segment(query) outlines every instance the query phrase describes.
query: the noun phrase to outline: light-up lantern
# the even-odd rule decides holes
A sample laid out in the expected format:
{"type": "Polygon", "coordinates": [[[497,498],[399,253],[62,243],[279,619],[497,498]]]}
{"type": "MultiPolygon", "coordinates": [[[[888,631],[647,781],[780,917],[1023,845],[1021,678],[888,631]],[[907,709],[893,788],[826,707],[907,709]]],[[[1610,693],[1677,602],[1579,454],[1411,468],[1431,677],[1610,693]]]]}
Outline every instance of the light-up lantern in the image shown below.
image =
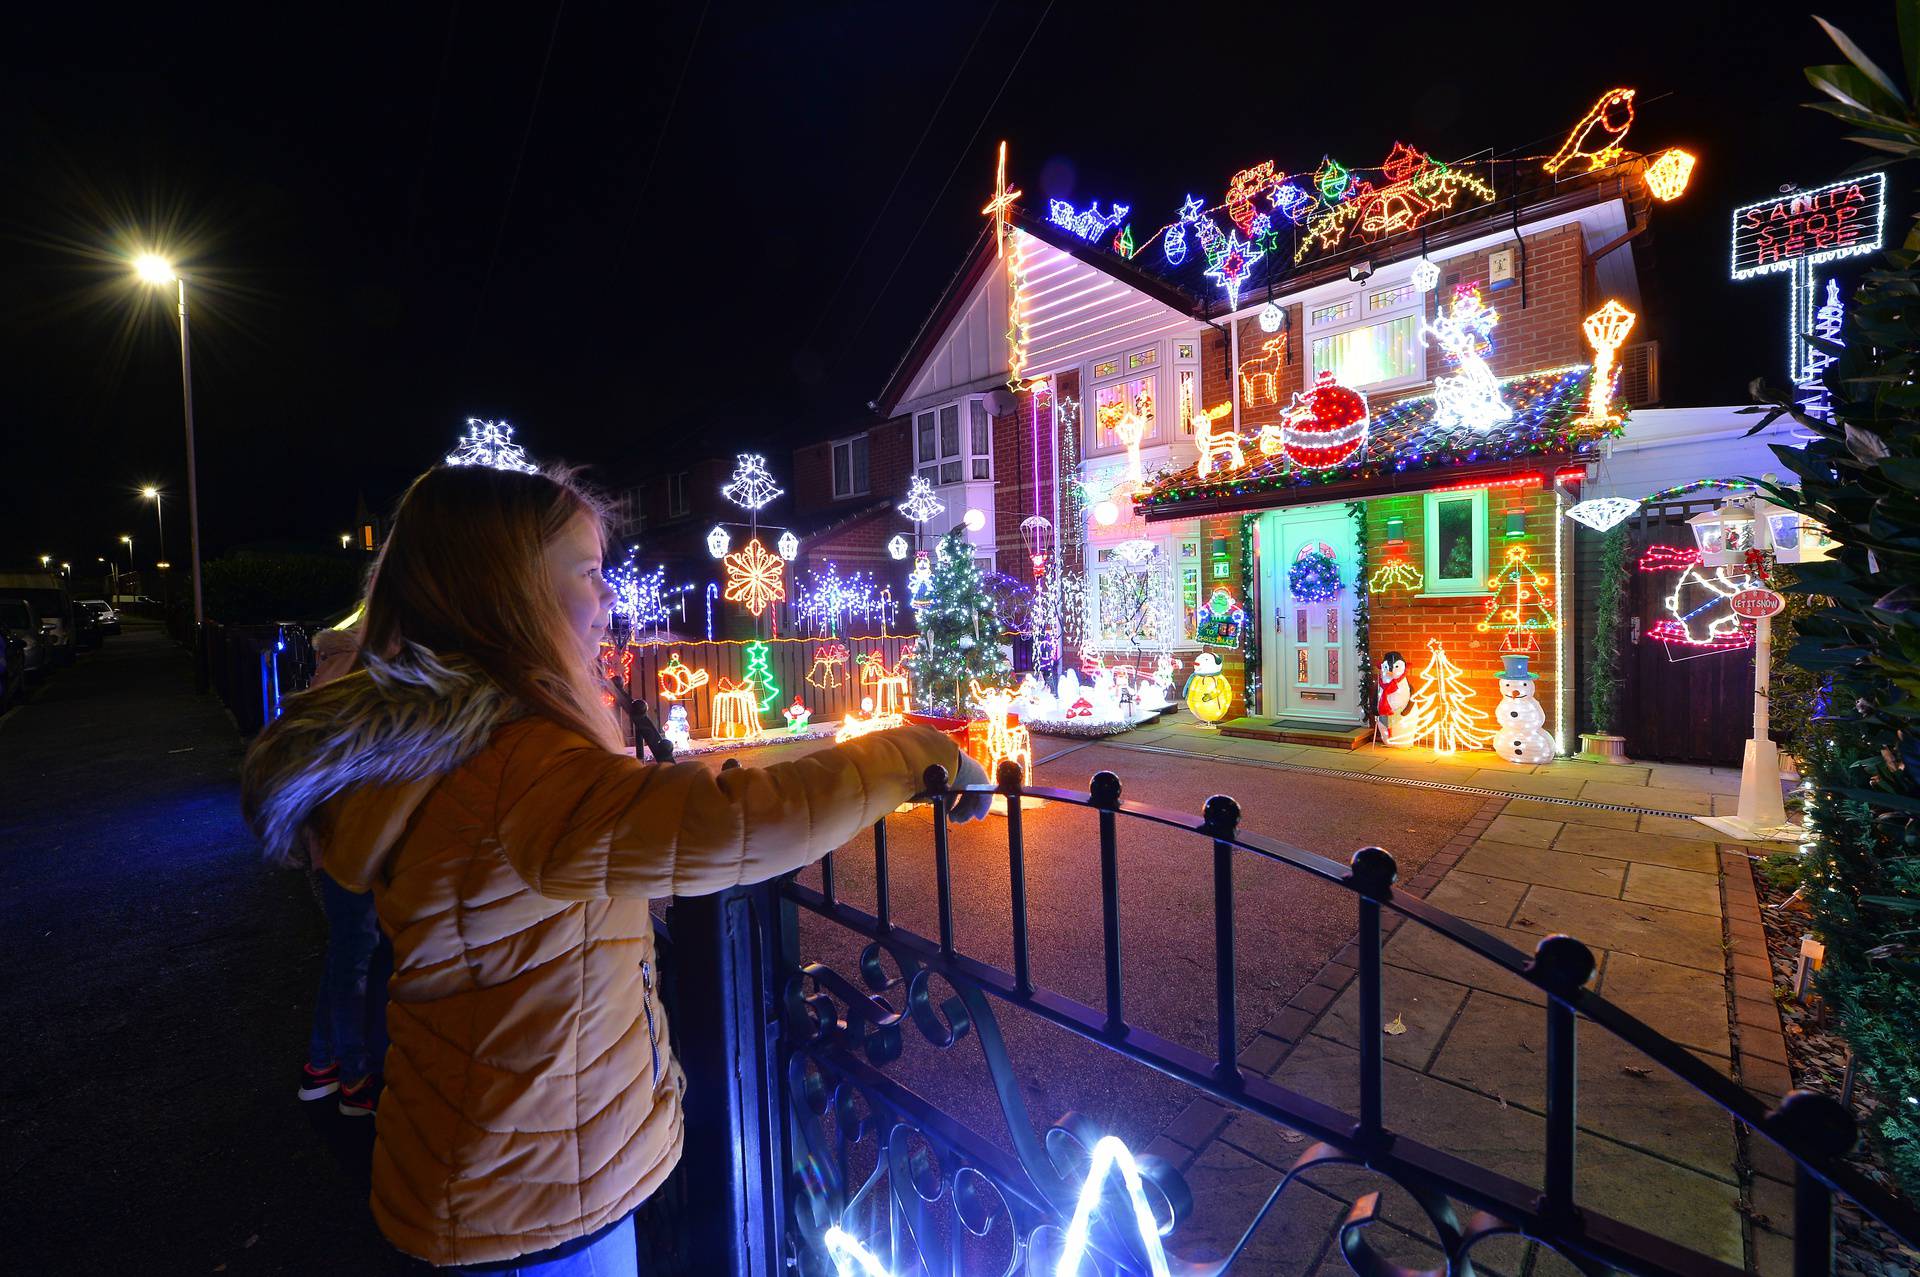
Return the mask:
{"type": "Polygon", "coordinates": [[[730,536],[723,526],[717,525],[707,535],[706,542],[710,555],[717,559],[725,558],[730,547],[730,536]]]}
{"type": "Polygon", "coordinates": [[[901,561],[905,559],[909,550],[909,545],[903,536],[896,534],[887,543],[887,550],[891,558],[897,561],[901,561]]]}
{"type": "Polygon", "coordinates": [[[791,531],[785,531],[778,539],[776,544],[779,555],[785,560],[792,561],[798,559],[799,549],[799,544],[797,539],[791,531]]]}
{"type": "Polygon", "coordinates": [[[1385,541],[1390,542],[1400,542],[1405,540],[1404,527],[1404,518],[1397,516],[1386,519],[1386,532],[1385,541]]]}
{"type": "Polygon", "coordinates": [[[1517,539],[1526,537],[1525,515],[1521,507],[1511,507],[1506,511],[1504,535],[1506,539],[1517,539]]]}
{"type": "Polygon", "coordinates": [[[1713,510],[1704,511],[1687,520],[1701,554],[1701,562],[1707,566],[1730,566],[1743,563],[1748,550],[1754,548],[1755,520],[1750,510],[1740,503],[1728,502],[1713,510]]]}

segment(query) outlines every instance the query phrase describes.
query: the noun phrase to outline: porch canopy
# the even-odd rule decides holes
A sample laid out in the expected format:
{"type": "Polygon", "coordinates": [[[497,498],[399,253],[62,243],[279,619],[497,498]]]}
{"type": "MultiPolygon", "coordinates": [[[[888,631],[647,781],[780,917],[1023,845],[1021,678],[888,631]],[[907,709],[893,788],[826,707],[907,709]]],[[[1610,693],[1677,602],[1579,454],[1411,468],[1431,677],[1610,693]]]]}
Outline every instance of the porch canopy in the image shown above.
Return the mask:
{"type": "Polygon", "coordinates": [[[1512,417],[1485,430],[1437,424],[1432,393],[1397,400],[1373,415],[1364,449],[1346,464],[1322,470],[1296,466],[1282,453],[1260,455],[1257,429],[1242,433],[1248,464],[1199,475],[1197,456],[1180,469],[1156,479],[1134,496],[1135,508],[1147,521],[1183,519],[1201,515],[1352,499],[1447,486],[1469,486],[1585,462],[1603,439],[1621,430],[1619,423],[1584,421],[1591,366],[1580,363],[1501,379],[1501,397],[1513,409],[1512,417]]]}

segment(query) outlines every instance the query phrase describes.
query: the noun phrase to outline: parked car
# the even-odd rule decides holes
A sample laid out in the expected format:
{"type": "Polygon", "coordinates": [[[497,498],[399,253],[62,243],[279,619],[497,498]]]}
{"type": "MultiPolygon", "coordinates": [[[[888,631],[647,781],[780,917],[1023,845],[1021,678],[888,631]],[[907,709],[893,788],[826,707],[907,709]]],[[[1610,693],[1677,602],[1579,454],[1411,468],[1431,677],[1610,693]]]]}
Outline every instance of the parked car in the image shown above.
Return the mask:
{"type": "Polygon", "coordinates": [[[0,633],[0,715],[24,698],[26,679],[26,648],[24,640],[8,633],[0,633]]]}
{"type": "Polygon", "coordinates": [[[17,669],[20,679],[36,678],[45,673],[48,661],[47,646],[42,637],[41,619],[35,606],[26,600],[0,597],[0,635],[4,635],[9,646],[18,645],[18,664],[10,654],[8,664],[10,670],[17,669]]]}
{"type": "Polygon", "coordinates": [[[23,571],[19,572],[0,572],[0,599],[13,598],[31,603],[39,615],[38,632],[46,641],[50,665],[71,665],[76,658],[79,629],[71,595],[62,576],[52,572],[23,571]]]}
{"type": "Polygon", "coordinates": [[[96,625],[102,634],[115,635],[121,633],[121,621],[118,611],[104,599],[82,599],[77,601],[76,610],[83,610],[92,614],[96,625]]]}

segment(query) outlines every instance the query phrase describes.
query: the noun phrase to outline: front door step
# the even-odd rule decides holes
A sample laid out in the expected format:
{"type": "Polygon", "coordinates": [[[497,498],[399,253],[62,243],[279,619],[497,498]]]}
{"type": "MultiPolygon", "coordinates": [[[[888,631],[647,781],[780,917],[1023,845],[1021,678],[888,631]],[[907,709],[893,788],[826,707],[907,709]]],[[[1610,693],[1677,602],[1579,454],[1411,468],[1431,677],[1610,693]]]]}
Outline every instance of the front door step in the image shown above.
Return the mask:
{"type": "Polygon", "coordinates": [[[1234,737],[1355,750],[1372,739],[1372,730],[1364,725],[1343,725],[1300,719],[1272,719],[1243,717],[1219,724],[1221,734],[1234,737]]]}

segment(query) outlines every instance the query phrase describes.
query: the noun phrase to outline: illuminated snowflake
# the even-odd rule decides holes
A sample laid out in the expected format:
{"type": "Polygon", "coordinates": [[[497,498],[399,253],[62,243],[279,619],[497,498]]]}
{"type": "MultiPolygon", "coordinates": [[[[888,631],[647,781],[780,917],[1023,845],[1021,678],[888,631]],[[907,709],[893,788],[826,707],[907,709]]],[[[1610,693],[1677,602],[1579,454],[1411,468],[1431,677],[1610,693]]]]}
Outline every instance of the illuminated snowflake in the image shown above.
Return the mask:
{"type": "Polygon", "coordinates": [[[770,603],[784,600],[786,596],[783,578],[784,560],[768,551],[757,539],[752,539],[742,549],[726,556],[724,560],[728,579],[724,594],[725,600],[740,602],[755,616],[761,615],[770,603]]]}

